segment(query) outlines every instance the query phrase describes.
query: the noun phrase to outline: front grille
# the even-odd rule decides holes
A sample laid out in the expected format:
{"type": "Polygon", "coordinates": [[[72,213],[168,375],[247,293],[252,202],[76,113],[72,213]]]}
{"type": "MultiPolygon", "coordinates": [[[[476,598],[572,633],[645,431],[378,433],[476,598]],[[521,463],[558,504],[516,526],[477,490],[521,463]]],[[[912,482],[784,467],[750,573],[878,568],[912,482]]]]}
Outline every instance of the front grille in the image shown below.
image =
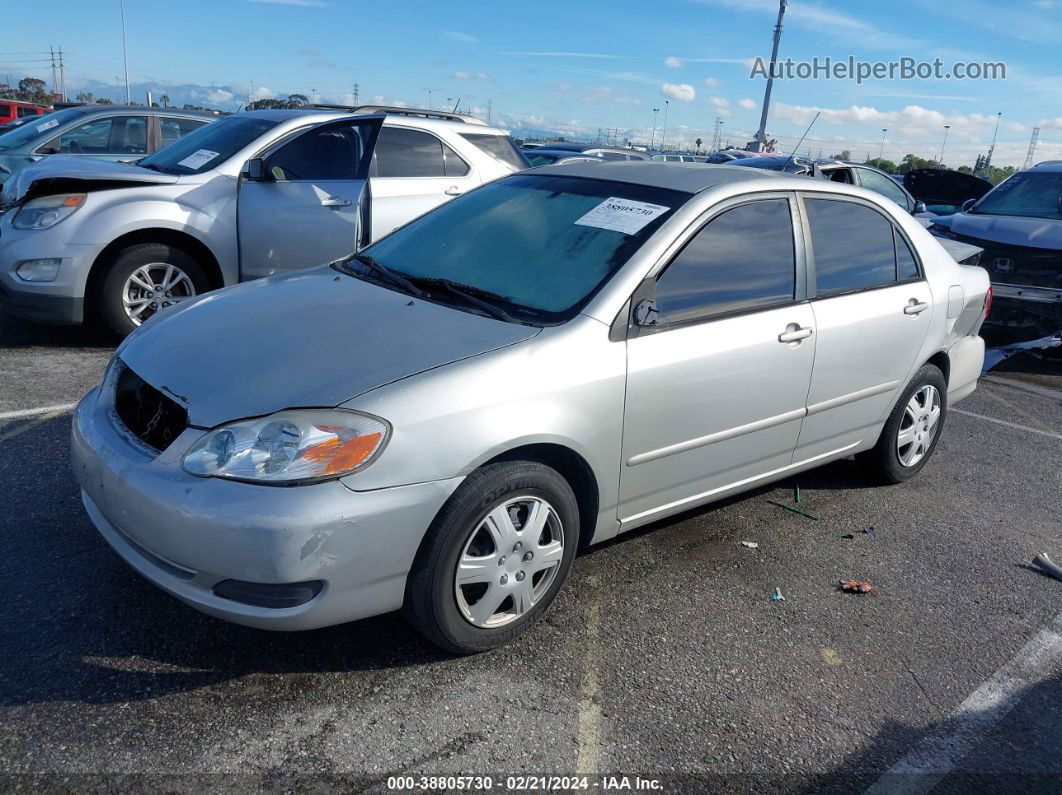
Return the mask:
{"type": "Polygon", "coordinates": [[[168,447],[188,426],[188,415],[184,408],[159,390],[147,383],[128,367],[123,365],[116,380],[114,405],[117,416],[127,430],[150,447],[160,452],[168,447]]]}
{"type": "Polygon", "coordinates": [[[1032,286],[1055,287],[1062,285],[1062,251],[1006,244],[959,234],[953,234],[955,240],[983,248],[978,265],[989,271],[992,281],[1032,286]]]}

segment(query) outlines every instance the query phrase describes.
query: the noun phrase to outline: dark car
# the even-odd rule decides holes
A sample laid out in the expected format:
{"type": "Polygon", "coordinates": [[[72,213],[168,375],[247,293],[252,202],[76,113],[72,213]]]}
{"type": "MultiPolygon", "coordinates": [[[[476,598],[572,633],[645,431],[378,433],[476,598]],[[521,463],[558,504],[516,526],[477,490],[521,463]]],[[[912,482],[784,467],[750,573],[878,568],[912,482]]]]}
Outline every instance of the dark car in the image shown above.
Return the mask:
{"type": "Polygon", "coordinates": [[[902,183],[909,193],[927,206],[927,211],[939,215],[958,213],[967,201],[979,199],[993,188],[992,183],[973,175],[947,169],[915,169],[904,174],[902,183]]]}
{"type": "Polygon", "coordinates": [[[726,165],[747,167],[809,176],[813,175],[814,162],[802,157],[784,155],[764,155],[744,158],[739,158],[727,161],[726,165]]]}
{"type": "Polygon", "coordinates": [[[548,165],[560,165],[577,162],[604,162],[604,158],[596,154],[541,147],[522,151],[524,155],[533,167],[548,165]]]}
{"type": "Polygon", "coordinates": [[[597,155],[606,160],[613,161],[630,160],[647,161],[651,159],[647,153],[621,147],[585,143],[555,142],[548,145],[551,150],[560,150],[591,155],[597,155]]]}
{"type": "Polygon", "coordinates": [[[1013,175],[976,201],[967,203],[962,212],[935,219],[930,231],[940,237],[970,244],[983,248],[979,264],[990,273],[995,299],[990,324],[1017,330],[1050,334],[1062,329],[1062,161],[1049,161],[1013,175]]]}

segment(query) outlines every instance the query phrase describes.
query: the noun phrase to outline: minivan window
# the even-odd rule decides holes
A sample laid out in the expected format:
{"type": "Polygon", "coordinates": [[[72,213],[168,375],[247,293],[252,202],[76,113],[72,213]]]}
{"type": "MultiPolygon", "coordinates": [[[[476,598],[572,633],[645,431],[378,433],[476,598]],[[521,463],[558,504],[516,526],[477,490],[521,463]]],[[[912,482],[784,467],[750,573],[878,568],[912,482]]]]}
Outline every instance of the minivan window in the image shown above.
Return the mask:
{"type": "Polygon", "coordinates": [[[667,323],[681,323],[711,316],[771,306],[793,300],[795,292],[795,251],[789,203],[784,199],[768,199],[745,204],[723,212],[698,231],[660,276],[656,285],[656,308],[667,323]]]}
{"type": "Polygon", "coordinates": [[[887,285],[895,282],[896,272],[892,223],[880,213],[864,205],[848,201],[816,199],[805,199],[814,256],[816,287],[820,297],[887,285]]]}
{"type": "Polygon", "coordinates": [[[477,133],[461,133],[461,137],[473,144],[478,148],[495,158],[518,170],[523,170],[529,166],[523,155],[508,136],[504,135],[477,133]]]}
{"type": "Polygon", "coordinates": [[[449,147],[436,136],[421,131],[398,127],[384,126],[380,131],[374,151],[372,169],[369,176],[382,177],[429,177],[462,176],[468,173],[468,165],[449,147]]]}
{"type": "Polygon", "coordinates": [[[45,149],[63,154],[121,154],[142,155],[146,153],[147,145],[147,118],[142,116],[120,116],[116,117],[98,117],[77,126],[58,137],[57,142],[53,141],[41,148],[42,153],[45,149]]]}
{"type": "Polygon", "coordinates": [[[235,115],[220,119],[188,134],[172,144],[139,161],[139,165],[172,174],[188,174],[199,173],[218,166],[277,125],[277,121],[256,117],[235,115]]]}
{"type": "Polygon", "coordinates": [[[195,119],[171,117],[162,117],[159,119],[161,135],[161,145],[166,146],[174,142],[184,136],[208,123],[206,119],[195,119]]]}
{"type": "MultiPolygon", "coordinates": [[[[567,321],[645,242],[670,215],[690,198],[689,193],[630,184],[550,175],[518,174],[487,184],[433,210],[364,249],[363,254],[432,292],[424,280],[445,279],[497,304],[516,319],[538,325],[567,321]],[[642,216],[632,222],[627,216],[629,209],[637,209],[642,216]]],[[[347,269],[363,278],[372,275],[352,259],[347,269]]],[[[454,298],[451,305],[469,311],[475,308],[454,298]]]]}

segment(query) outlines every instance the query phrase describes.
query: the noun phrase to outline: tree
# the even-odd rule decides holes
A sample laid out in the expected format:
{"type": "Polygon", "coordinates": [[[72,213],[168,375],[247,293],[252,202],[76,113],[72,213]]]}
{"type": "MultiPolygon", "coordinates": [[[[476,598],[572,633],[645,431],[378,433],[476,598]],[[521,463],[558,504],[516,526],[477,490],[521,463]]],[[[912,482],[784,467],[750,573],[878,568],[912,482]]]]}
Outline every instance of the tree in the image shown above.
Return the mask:
{"type": "Polygon", "coordinates": [[[92,92],[82,91],[76,95],[75,100],[86,104],[93,104],[94,99],[94,95],[92,92]]]}
{"type": "Polygon", "coordinates": [[[37,104],[50,105],[52,101],[52,97],[47,90],[46,83],[38,78],[28,77],[24,77],[19,82],[18,91],[19,95],[19,99],[37,104]]]}
{"type": "Polygon", "coordinates": [[[699,153],[701,147],[703,142],[701,138],[698,137],[695,142],[696,146],[696,151],[699,153]]]}
{"type": "Polygon", "coordinates": [[[895,163],[887,159],[881,158],[874,158],[866,162],[866,165],[891,173],[895,173],[897,168],[895,163]]]}
{"type": "Polygon", "coordinates": [[[103,105],[109,105],[114,104],[112,100],[108,98],[104,97],[99,97],[101,98],[96,99],[96,104],[103,105]]]}
{"type": "Polygon", "coordinates": [[[296,109],[307,105],[309,101],[305,95],[297,94],[288,94],[287,99],[271,98],[266,98],[257,100],[250,103],[246,106],[247,110],[274,109],[296,109]]]}
{"type": "Polygon", "coordinates": [[[831,158],[833,159],[846,161],[851,160],[851,154],[850,150],[842,150],[842,153],[832,155],[831,158]]]}
{"type": "Polygon", "coordinates": [[[161,101],[164,108],[169,108],[170,97],[166,94],[161,95],[161,101]]]}
{"type": "Polygon", "coordinates": [[[967,174],[971,174],[975,173],[971,167],[966,165],[961,165],[956,170],[961,173],[967,174]]]}

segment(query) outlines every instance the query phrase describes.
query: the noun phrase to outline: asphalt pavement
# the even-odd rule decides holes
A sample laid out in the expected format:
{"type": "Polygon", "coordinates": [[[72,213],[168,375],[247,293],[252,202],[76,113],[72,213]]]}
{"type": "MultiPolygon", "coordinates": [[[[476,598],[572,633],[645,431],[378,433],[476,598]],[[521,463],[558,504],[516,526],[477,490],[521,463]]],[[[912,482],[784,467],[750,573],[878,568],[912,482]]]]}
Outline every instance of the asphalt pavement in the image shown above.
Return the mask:
{"type": "Polygon", "coordinates": [[[802,516],[768,502],[794,504],[794,481],[785,481],[640,530],[582,554],[549,616],[526,636],[490,654],[458,659],[435,650],[393,615],[307,633],[275,634],[231,625],[199,614],[146,583],[109,550],[84,514],[68,465],[69,405],[97,382],[114,342],[94,330],[40,326],[0,315],[0,534],[7,546],[0,563],[0,655],[0,788],[80,791],[168,790],[385,791],[392,776],[490,775],[498,792],[509,776],[588,774],[587,790],[607,789],[609,775],[656,780],[661,791],[879,792],[1062,791],[1062,585],[1028,566],[1042,549],[1062,562],[1062,370],[1010,362],[949,414],[935,457],[917,479],[898,487],[873,487],[850,460],[799,476],[802,516]],[[837,583],[848,576],[871,581],[877,595],[843,594],[837,583]]]}

